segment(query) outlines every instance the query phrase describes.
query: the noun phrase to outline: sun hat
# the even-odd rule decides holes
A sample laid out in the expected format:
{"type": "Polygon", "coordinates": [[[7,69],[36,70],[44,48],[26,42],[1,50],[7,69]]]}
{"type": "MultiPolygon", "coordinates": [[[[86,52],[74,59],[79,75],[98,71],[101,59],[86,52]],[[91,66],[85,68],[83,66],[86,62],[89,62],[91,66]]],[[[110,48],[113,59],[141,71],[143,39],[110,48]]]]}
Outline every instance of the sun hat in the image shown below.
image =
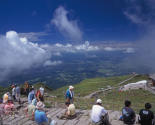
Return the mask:
{"type": "Polygon", "coordinates": [[[102,100],[101,99],[97,99],[96,103],[102,104],[102,100]]]}
{"type": "Polygon", "coordinates": [[[38,102],[37,103],[36,108],[39,109],[45,108],[44,107],[45,105],[40,101],[38,102]]]}
{"type": "Polygon", "coordinates": [[[70,84],[69,89],[73,89],[75,88],[71,85],[70,84]]]}

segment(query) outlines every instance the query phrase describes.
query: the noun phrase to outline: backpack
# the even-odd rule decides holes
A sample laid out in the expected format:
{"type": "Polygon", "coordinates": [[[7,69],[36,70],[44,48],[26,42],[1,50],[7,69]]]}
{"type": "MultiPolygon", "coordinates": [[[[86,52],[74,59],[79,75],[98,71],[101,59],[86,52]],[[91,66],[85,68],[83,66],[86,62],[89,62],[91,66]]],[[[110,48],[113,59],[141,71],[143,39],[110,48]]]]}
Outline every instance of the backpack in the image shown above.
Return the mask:
{"type": "Polygon", "coordinates": [[[135,121],[133,118],[134,115],[131,109],[127,108],[123,108],[122,112],[123,118],[124,123],[129,124],[133,124],[135,121]]]}

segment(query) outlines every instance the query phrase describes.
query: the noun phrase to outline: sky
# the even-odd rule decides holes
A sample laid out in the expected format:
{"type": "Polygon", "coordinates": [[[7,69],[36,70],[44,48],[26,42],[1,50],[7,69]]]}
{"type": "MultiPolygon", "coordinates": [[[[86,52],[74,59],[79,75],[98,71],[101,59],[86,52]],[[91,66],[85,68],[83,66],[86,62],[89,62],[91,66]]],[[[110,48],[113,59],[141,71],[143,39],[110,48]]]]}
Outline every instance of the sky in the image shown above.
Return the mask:
{"type": "Polygon", "coordinates": [[[129,58],[125,64],[137,66],[142,65],[140,67],[147,66],[155,71],[154,63],[155,59],[155,55],[154,48],[155,44],[154,40],[155,32],[154,28],[155,26],[155,0],[0,0],[0,71],[0,81],[7,78],[12,75],[19,74],[24,71],[33,67],[62,65],[63,61],[53,59],[53,56],[62,56],[64,52],[77,53],[83,53],[93,51],[107,51],[111,52],[120,51],[124,53],[137,53],[135,57],[129,58]],[[135,64],[132,60],[134,60],[135,64]]]}
{"type": "MultiPolygon", "coordinates": [[[[16,0],[0,0],[0,34],[4,34],[8,31],[13,30],[19,33],[45,33],[39,36],[44,37],[43,40],[47,42],[55,42],[60,41],[64,42],[69,41],[83,41],[87,40],[92,41],[134,41],[138,39],[143,32],[139,32],[140,28],[134,23],[129,19],[127,17],[124,13],[128,8],[130,6],[127,0],[73,0],[16,0]],[[61,9],[59,13],[62,14],[60,18],[63,18],[63,16],[66,16],[68,21],[78,28],[74,30],[78,31],[79,36],[76,39],[74,35],[70,38],[71,35],[66,33],[68,30],[61,29],[54,22],[52,22],[53,18],[56,18],[56,10],[61,9]],[[66,11],[66,14],[62,13],[66,11]]],[[[70,31],[73,32],[75,31],[70,31]]]]}

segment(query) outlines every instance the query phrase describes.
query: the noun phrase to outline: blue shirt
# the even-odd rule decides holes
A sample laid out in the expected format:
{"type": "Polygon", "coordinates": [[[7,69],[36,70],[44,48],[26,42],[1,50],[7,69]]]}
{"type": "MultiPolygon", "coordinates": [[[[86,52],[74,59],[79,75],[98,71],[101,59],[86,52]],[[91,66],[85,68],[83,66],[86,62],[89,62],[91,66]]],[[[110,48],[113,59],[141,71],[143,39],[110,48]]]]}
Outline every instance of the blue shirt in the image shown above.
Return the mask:
{"type": "Polygon", "coordinates": [[[66,100],[67,98],[72,99],[74,95],[74,93],[68,89],[66,92],[66,100]]]}
{"type": "Polygon", "coordinates": [[[46,122],[48,122],[48,119],[45,113],[45,112],[38,110],[36,110],[35,113],[35,121],[39,124],[46,122]]]}
{"type": "Polygon", "coordinates": [[[31,91],[28,96],[28,103],[31,104],[33,99],[35,98],[35,96],[34,91],[31,91]]]}

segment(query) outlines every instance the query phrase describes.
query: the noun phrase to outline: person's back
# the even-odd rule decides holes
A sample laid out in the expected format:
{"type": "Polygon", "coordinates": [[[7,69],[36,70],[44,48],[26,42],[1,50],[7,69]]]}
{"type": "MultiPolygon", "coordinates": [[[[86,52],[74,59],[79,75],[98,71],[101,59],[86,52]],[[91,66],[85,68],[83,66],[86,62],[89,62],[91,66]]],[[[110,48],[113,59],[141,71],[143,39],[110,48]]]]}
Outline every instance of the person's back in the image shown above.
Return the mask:
{"type": "Polygon", "coordinates": [[[48,121],[48,119],[44,111],[38,110],[38,108],[35,112],[35,121],[39,124],[47,123],[48,121]]]}
{"type": "Polygon", "coordinates": [[[105,108],[99,105],[95,105],[92,107],[91,120],[96,123],[100,121],[102,116],[103,116],[108,112],[104,109],[105,108]]]}
{"type": "Polygon", "coordinates": [[[43,97],[44,94],[44,88],[42,87],[40,87],[40,92],[43,97]]]}
{"type": "Polygon", "coordinates": [[[6,103],[7,102],[9,97],[8,98],[8,93],[5,93],[3,97],[3,103],[6,103]]]}
{"type": "Polygon", "coordinates": [[[7,104],[5,104],[4,108],[5,114],[7,114],[12,113],[12,112],[14,109],[14,105],[11,100],[10,101],[9,99],[7,104]]]}
{"type": "Polygon", "coordinates": [[[68,115],[73,116],[75,115],[75,105],[74,104],[70,104],[68,108],[68,115]]]}
{"type": "Polygon", "coordinates": [[[154,125],[152,123],[154,122],[152,120],[154,119],[154,115],[152,111],[148,110],[151,108],[151,104],[150,103],[146,103],[145,105],[145,109],[141,109],[139,113],[140,117],[140,120],[139,121],[141,125],[154,125]]]}
{"type": "Polygon", "coordinates": [[[127,100],[125,102],[125,106],[122,110],[122,114],[124,123],[129,125],[133,125],[135,121],[135,112],[130,108],[131,104],[131,102],[127,100]]]}

